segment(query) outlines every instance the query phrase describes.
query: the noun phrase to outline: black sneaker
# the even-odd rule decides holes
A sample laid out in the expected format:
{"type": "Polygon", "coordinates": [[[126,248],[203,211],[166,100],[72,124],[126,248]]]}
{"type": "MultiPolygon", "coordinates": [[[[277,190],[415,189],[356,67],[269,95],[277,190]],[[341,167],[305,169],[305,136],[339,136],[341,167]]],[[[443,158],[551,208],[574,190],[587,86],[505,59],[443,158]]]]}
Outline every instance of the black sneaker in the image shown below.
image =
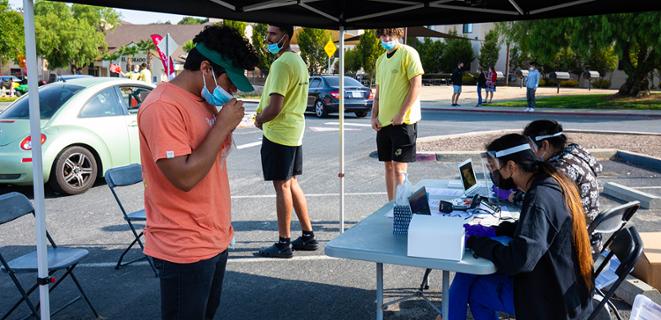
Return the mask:
{"type": "Polygon", "coordinates": [[[284,259],[292,258],[293,256],[292,250],[290,246],[287,246],[283,248],[278,247],[277,243],[269,247],[261,249],[257,252],[253,253],[254,255],[259,257],[276,258],[286,258],[284,259]]]}
{"type": "Polygon", "coordinates": [[[314,251],[318,249],[319,245],[317,240],[313,238],[306,241],[303,237],[299,237],[295,240],[291,242],[293,250],[302,251],[314,251]]]}

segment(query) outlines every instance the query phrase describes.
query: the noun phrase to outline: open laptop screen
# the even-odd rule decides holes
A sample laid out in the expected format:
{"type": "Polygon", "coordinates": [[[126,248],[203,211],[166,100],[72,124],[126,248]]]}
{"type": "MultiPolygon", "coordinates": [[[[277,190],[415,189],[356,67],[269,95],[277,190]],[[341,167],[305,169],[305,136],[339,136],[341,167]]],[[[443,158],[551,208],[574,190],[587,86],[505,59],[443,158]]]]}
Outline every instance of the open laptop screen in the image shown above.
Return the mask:
{"type": "Polygon", "coordinates": [[[469,159],[459,164],[459,169],[464,189],[466,194],[478,187],[475,174],[473,168],[471,159],[469,159]]]}

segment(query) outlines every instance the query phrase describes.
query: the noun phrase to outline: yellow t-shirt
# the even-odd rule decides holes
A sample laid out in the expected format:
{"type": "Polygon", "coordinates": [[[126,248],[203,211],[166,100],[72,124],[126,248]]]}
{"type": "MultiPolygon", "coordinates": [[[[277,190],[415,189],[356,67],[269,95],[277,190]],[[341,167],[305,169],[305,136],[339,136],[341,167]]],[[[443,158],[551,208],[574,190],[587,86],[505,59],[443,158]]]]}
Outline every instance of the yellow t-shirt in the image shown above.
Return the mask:
{"type": "MultiPolygon", "coordinates": [[[[382,54],[378,59],[376,63],[376,82],[379,88],[378,119],[381,126],[386,126],[392,124],[393,117],[400,111],[408,93],[410,86],[409,81],[416,76],[424,74],[424,72],[418,52],[414,48],[401,44],[397,49],[393,56],[388,58],[386,53],[382,54]]],[[[412,124],[418,122],[421,118],[420,102],[418,98],[407,111],[404,118],[404,124],[412,124]]]]}
{"type": "Polygon", "coordinates": [[[279,114],[272,120],[263,124],[262,128],[264,136],[269,140],[282,145],[291,146],[301,146],[305,127],[305,119],[304,115],[307,105],[309,76],[306,65],[302,58],[297,54],[292,52],[285,52],[277,59],[272,64],[264,86],[263,92],[256,113],[260,113],[268,107],[271,94],[279,94],[284,96],[284,104],[279,114]]]}
{"type": "Polygon", "coordinates": [[[140,72],[129,72],[128,75],[127,75],[130,80],[139,80],[141,75],[140,72]]]}
{"type": "Polygon", "coordinates": [[[144,69],[140,71],[140,75],[139,80],[143,81],[149,84],[153,83],[152,82],[152,78],[151,80],[152,75],[150,70],[146,69],[144,69]]]}

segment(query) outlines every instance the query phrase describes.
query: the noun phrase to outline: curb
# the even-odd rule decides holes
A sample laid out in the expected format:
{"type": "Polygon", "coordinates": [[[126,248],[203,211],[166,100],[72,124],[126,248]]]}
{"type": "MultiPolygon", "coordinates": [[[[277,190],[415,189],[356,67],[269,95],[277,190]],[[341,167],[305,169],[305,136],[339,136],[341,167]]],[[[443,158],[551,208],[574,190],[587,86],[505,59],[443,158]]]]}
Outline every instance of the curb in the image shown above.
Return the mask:
{"type": "Polygon", "coordinates": [[[661,159],[647,155],[628,151],[622,150],[618,150],[615,156],[615,160],[628,163],[641,168],[661,173],[661,159]]]}
{"type": "Polygon", "coordinates": [[[564,111],[556,111],[552,109],[542,109],[538,108],[536,112],[526,112],[523,110],[513,110],[509,109],[503,110],[472,108],[474,109],[462,108],[429,107],[422,107],[422,111],[456,112],[490,113],[516,114],[529,115],[558,115],[581,116],[619,117],[638,117],[658,119],[661,118],[661,114],[649,113],[642,113],[598,112],[576,111],[578,112],[564,111]]]}
{"type": "MultiPolygon", "coordinates": [[[[468,137],[492,134],[522,133],[522,129],[501,129],[499,130],[476,131],[465,133],[434,136],[421,137],[417,139],[417,142],[427,142],[457,138],[468,137]]],[[[661,136],[661,133],[650,132],[630,131],[620,131],[598,130],[570,129],[565,129],[564,132],[571,133],[578,133],[611,134],[643,135],[656,136],[661,136]]]]}
{"type": "Polygon", "coordinates": [[[621,200],[628,201],[639,201],[641,208],[648,209],[655,209],[661,207],[661,198],[651,194],[641,191],[613,182],[607,182],[604,186],[603,193],[607,195],[621,200]]]}

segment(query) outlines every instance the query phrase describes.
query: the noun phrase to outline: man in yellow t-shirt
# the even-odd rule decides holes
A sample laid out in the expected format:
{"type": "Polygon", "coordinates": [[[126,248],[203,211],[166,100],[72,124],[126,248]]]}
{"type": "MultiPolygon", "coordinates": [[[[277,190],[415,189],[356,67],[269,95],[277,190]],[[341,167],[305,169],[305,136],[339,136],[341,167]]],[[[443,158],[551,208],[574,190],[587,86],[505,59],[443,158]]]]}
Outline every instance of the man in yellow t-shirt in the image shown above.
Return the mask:
{"type": "Polygon", "coordinates": [[[140,76],[140,72],[139,67],[138,65],[133,65],[131,69],[128,73],[121,73],[120,72],[121,76],[131,79],[129,80],[139,80],[140,76]]]}
{"type": "Polygon", "coordinates": [[[305,125],[304,113],[307,105],[309,76],[306,65],[300,56],[290,50],[290,41],[293,34],[293,26],[285,25],[269,25],[266,39],[268,51],[276,56],[276,60],[271,64],[255,119],[255,125],[263,131],[261,158],[264,179],[272,182],[276,192],[276,207],[278,222],[279,240],[273,245],[255,252],[256,256],[276,258],[293,258],[292,250],[302,250],[313,251],[318,249],[318,243],[315,239],[305,197],[296,177],[302,174],[302,142],[305,125]],[[302,229],[302,236],[291,242],[290,216],[294,207],[302,229]]]}
{"type": "Polygon", "coordinates": [[[421,118],[419,95],[421,84],[422,75],[424,71],[417,51],[412,47],[399,43],[398,39],[404,36],[404,28],[387,28],[376,30],[382,46],[387,51],[379,57],[376,63],[376,92],[371,115],[371,124],[373,129],[377,131],[376,141],[379,161],[385,162],[385,177],[388,197],[389,201],[394,199],[396,186],[403,182],[403,174],[407,171],[408,163],[415,162],[416,155],[417,123],[421,118]]]}
{"type": "Polygon", "coordinates": [[[139,80],[143,81],[149,84],[152,84],[152,75],[151,71],[147,68],[147,64],[146,63],[142,63],[140,67],[140,75],[139,80]]]}

